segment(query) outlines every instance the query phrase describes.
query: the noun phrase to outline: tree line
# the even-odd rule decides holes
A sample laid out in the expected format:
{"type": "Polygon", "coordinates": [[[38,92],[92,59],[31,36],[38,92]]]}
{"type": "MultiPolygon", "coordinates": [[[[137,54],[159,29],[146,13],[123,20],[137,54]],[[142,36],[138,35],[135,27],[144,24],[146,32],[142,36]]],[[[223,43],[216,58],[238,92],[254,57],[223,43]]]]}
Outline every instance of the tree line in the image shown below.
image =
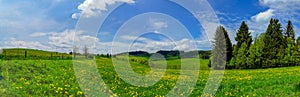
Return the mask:
{"type": "Polygon", "coordinates": [[[266,31],[258,35],[254,38],[252,38],[251,33],[246,23],[243,21],[237,31],[235,39],[236,43],[232,45],[231,41],[226,30],[223,26],[219,26],[216,31],[216,32],[212,48],[212,61],[211,66],[215,69],[220,69],[224,68],[229,69],[249,69],[272,68],[281,67],[296,66],[300,66],[300,36],[295,40],[295,33],[293,25],[289,19],[287,26],[283,28],[278,19],[273,19],[273,17],[270,21],[266,31]]]}

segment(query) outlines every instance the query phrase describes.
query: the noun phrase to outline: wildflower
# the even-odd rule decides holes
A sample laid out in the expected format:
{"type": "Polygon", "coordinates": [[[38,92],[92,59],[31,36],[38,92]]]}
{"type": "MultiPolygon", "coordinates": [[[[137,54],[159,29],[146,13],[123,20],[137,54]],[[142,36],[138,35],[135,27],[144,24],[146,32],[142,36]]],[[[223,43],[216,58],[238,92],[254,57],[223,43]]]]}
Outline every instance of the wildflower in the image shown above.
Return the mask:
{"type": "Polygon", "coordinates": [[[83,94],[80,90],[79,92],[78,90],[77,95],[82,95],[83,94]]]}
{"type": "Polygon", "coordinates": [[[27,85],[31,84],[29,82],[25,82],[26,86],[27,85]]]}
{"type": "Polygon", "coordinates": [[[54,84],[50,84],[50,87],[54,87],[54,84]]]}
{"type": "Polygon", "coordinates": [[[59,91],[64,89],[60,87],[59,87],[58,88],[57,90],[59,91]]]}
{"type": "Polygon", "coordinates": [[[65,87],[70,87],[70,85],[68,84],[66,84],[65,87]]]}

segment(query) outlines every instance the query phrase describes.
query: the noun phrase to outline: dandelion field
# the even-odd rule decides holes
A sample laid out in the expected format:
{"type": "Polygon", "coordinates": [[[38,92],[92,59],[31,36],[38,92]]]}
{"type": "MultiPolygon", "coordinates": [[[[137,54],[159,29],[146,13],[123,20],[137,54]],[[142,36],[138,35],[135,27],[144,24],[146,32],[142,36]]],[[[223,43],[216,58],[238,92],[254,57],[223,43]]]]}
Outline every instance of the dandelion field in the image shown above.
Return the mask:
{"type": "MultiPolygon", "coordinates": [[[[75,76],[73,61],[71,60],[1,60],[0,63],[0,96],[51,96],[78,97],[83,96],[90,90],[94,87],[87,88],[80,87],[80,86],[77,80],[81,76],[75,76]]],[[[300,96],[300,67],[288,67],[286,68],[256,69],[252,70],[226,70],[219,88],[214,96],[250,96],[248,97],[257,96],[300,96]]],[[[168,69],[164,72],[157,72],[157,75],[163,74],[163,78],[153,85],[148,87],[140,87],[132,85],[123,80],[116,72],[114,67],[112,64],[111,59],[105,58],[97,58],[94,60],[90,60],[95,62],[97,70],[105,84],[110,89],[103,89],[107,96],[111,95],[112,96],[163,96],[169,93],[173,89],[177,92],[182,92],[182,90],[176,88],[176,82],[179,78],[180,74],[180,68],[176,68],[176,66],[181,64],[176,60],[168,60],[168,69]]],[[[201,70],[198,72],[190,71],[192,75],[198,73],[199,75],[197,79],[196,86],[189,88],[194,88],[193,91],[183,92],[182,95],[189,94],[193,97],[201,96],[205,87],[210,71],[207,66],[207,60],[200,60],[201,70]]],[[[150,70],[149,66],[135,62],[131,62],[131,66],[135,72],[141,75],[147,74],[150,70]]],[[[191,79],[187,77],[186,80],[187,82],[191,79]]],[[[85,72],[79,72],[79,75],[85,72]]],[[[85,95],[88,96],[95,96],[93,95],[85,95]]],[[[82,65],[83,68],[87,66],[82,65]]],[[[95,80],[92,77],[91,80],[95,80]]],[[[82,80],[83,83],[85,80],[82,80]]]]}

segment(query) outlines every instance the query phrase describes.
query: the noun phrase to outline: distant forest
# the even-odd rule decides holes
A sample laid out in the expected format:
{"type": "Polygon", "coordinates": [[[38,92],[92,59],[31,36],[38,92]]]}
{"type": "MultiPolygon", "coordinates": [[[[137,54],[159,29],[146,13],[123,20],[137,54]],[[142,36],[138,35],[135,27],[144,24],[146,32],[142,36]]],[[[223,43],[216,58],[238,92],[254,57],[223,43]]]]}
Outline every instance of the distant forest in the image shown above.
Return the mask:
{"type": "Polygon", "coordinates": [[[235,39],[236,43],[232,45],[230,38],[228,37],[228,33],[224,27],[220,26],[217,28],[213,46],[212,47],[212,51],[211,66],[215,69],[225,68],[230,69],[249,69],[272,68],[281,67],[296,66],[300,66],[300,37],[295,38],[295,33],[292,21],[288,21],[288,24],[283,28],[278,19],[270,19],[269,25],[266,29],[266,31],[257,36],[253,38],[246,23],[243,21],[241,24],[239,29],[237,30],[235,39]],[[225,67],[220,64],[226,63],[225,67]]]}

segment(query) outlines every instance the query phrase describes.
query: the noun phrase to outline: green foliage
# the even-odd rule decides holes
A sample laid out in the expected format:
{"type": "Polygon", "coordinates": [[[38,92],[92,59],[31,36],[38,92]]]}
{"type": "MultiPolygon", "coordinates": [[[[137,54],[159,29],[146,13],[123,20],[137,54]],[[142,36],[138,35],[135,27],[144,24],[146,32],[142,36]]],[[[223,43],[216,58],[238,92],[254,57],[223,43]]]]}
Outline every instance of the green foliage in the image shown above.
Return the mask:
{"type": "Polygon", "coordinates": [[[265,33],[262,33],[261,35],[255,38],[254,44],[252,44],[249,50],[249,54],[250,54],[248,58],[247,59],[247,64],[250,66],[248,67],[252,69],[257,68],[262,68],[262,63],[263,59],[262,55],[264,46],[265,46],[264,39],[265,41],[264,37],[265,39],[265,33]]]}
{"type": "Polygon", "coordinates": [[[236,57],[236,62],[237,66],[236,64],[237,68],[241,69],[245,69],[248,68],[246,61],[247,63],[247,59],[248,51],[246,42],[244,42],[241,46],[238,51],[238,53],[236,57]]]}
{"type": "Polygon", "coordinates": [[[287,42],[288,42],[286,50],[285,48],[285,53],[283,61],[284,61],[283,66],[292,66],[294,63],[294,54],[293,56],[294,52],[294,47],[293,46],[294,42],[293,44],[291,37],[287,37],[287,42]]]}
{"type": "Polygon", "coordinates": [[[237,33],[237,37],[234,39],[238,42],[234,46],[233,52],[234,54],[234,60],[233,58],[229,65],[233,66],[234,63],[237,69],[244,69],[269,68],[284,67],[291,66],[295,66],[300,65],[300,36],[295,42],[295,34],[291,20],[290,22],[289,20],[284,33],[282,33],[283,31],[278,19],[271,19],[267,29],[265,33],[263,33],[257,37],[256,38],[253,44],[251,44],[251,39],[248,38],[252,37],[248,31],[248,26],[243,21],[237,33]],[[245,44],[244,46],[242,45],[245,44]]]}
{"type": "Polygon", "coordinates": [[[236,65],[236,58],[235,57],[231,57],[233,58],[231,59],[229,64],[226,65],[226,69],[232,69],[236,68],[235,63],[236,65]]]}
{"type": "Polygon", "coordinates": [[[209,60],[209,62],[207,64],[208,67],[211,67],[211,60],[209,60]]]}

